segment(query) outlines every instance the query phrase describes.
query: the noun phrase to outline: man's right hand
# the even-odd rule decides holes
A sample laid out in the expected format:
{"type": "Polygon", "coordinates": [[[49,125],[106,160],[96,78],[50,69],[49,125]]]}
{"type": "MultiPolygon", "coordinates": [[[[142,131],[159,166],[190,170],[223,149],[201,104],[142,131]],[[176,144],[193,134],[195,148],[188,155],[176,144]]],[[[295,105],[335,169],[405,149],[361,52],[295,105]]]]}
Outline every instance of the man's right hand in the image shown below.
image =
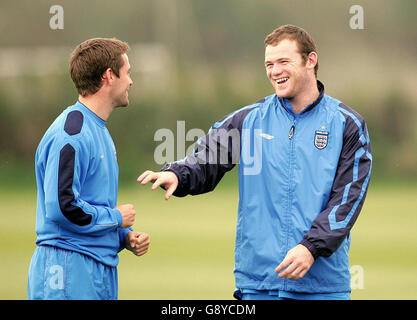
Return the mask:
{"type": "Polygon", "coordinates": [[[134,210],[134,206],[131,204],[123,204],[125,205],[120,205],[115,207],[116,210],[117,208],[120,212],[122,216],[123,221],[121,227],[122,228],[126,228],[130,227],[134,224],[136,211],[134,210]]]}
{"type": "Polygon", "coordinates": [[[166,191],[165,195],[165,199],[168,200],[175,191],[178,185],[178,179],[175,173],[170,171],[154,172],[149,170],[144,172],[138,177],[137,181],[143,185],[144,185],[151,181],[154,181],[154,184],[152,186],[152,191],[162,185],[165,187],[166,191]]]}

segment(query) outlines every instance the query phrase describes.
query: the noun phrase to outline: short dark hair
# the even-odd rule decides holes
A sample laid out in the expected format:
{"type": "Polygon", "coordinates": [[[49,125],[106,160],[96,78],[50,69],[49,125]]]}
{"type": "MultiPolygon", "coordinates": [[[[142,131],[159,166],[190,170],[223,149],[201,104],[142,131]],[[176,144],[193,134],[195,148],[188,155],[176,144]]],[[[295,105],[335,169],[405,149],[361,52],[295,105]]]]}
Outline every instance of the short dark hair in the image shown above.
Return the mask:
{"type": "Polygon", "coordinates": [[[125,53],[129,50],[129,45],[115,38],[94,38],[85,41],[78,45],[71,54],[69,69],[72,80],[80,95],[84,96],[96,93],[101,88],[102,84],[101,79],[104,72],[110,67],[117,77],[119,77],[119,71],[124,63],[122,56],[125,53]]]}
{"type": "MultiPolygon", "coordinates": [[[[265,47],[269,45],[274,46],[284,39],[295,40],[297,43],[299,50],[304,62],[306,62],[308,56],[312,51],[317,52],[316,46],[311,36],[303,29],[299,27],[293,25],[287,24],[280,27],[276,29],[265,38],[265,47]]],[[[314,69],[315,75],[317,78],[318,64],[318,60],[314,69]]]]}

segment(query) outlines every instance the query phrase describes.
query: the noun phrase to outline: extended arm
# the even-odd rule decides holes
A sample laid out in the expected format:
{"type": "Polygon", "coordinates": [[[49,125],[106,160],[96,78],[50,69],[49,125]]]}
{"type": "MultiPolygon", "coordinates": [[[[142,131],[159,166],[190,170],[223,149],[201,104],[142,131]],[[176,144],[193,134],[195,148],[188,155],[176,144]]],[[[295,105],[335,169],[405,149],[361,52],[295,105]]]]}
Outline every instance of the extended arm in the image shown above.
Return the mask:
{"type": "Polygon", "coordinates": [[[182,160],[173,162],[168,164],[159,172],[146,171],[139,176],[138,181],[144,185],[151,181],[155,181],[151,189],[155,189],[159,186],[164,186],[167,191],[165,195],[165,199],[169,199],[172,194],[179,197],[185,196],[189,194],[196,195],[211,191],[215,188],[226,172],[232,169],[240,161],[240,148],[242,124],[245,116],[257,106],[253,105],[241,109],[223,118],[212,126],[206,136],[199,138],[195,145],[194,152],[182,160]]]}

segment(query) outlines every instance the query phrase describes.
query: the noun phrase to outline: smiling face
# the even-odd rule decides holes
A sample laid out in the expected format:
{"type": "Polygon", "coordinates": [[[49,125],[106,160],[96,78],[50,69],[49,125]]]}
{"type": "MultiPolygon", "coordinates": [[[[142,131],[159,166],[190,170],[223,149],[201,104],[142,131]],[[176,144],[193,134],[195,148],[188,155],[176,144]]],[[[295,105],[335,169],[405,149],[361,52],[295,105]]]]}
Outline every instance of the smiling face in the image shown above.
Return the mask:
{"type": "Polygon", "coordinates": [[[130,69],[131,69],[127,55],[123,53],[122,58],[124,62],[122,66],[119,70],[119,78],[114,73],[112,88],[112,96],[113,104],[117,107],[123,107],[128,106],[129,102],[128,95],[128,91],[133,82],[130,77],[130,69]]]}
{"type": "Polygon", "coordinates": [[[307,61],[304,61],[300,53],[296,40],[285,39],[274,45],[267,45],[265,51],[265,65],[267,76],[271,83],[278,97],[293,100],[297,99],[311,84],[315,82],[314,68],[317,56],[318,55],[314,52],[308,56],[307,61]]]}

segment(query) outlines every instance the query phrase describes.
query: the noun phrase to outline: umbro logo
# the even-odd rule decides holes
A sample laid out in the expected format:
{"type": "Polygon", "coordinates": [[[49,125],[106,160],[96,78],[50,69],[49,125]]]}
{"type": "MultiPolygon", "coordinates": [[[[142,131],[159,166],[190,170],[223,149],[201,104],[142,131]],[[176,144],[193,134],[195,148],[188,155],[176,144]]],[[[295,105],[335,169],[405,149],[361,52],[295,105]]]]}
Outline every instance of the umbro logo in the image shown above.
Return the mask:
{"type": "MultiPolygon", "coordinates": [[[[102,153],[100,156],[101,159],[104,159],[105,157],[104,153],[103,155],[102,153]]],[[[117,158],[117,153],[118,152],[114,151],[114,154],[117,158]]]]}
{"type": "Polygon", "coordinates": [[[266,133],[261,133],[260,136],[264,138],[269,140],[274,139],[274,136],[270,135],[266,133]]]}

